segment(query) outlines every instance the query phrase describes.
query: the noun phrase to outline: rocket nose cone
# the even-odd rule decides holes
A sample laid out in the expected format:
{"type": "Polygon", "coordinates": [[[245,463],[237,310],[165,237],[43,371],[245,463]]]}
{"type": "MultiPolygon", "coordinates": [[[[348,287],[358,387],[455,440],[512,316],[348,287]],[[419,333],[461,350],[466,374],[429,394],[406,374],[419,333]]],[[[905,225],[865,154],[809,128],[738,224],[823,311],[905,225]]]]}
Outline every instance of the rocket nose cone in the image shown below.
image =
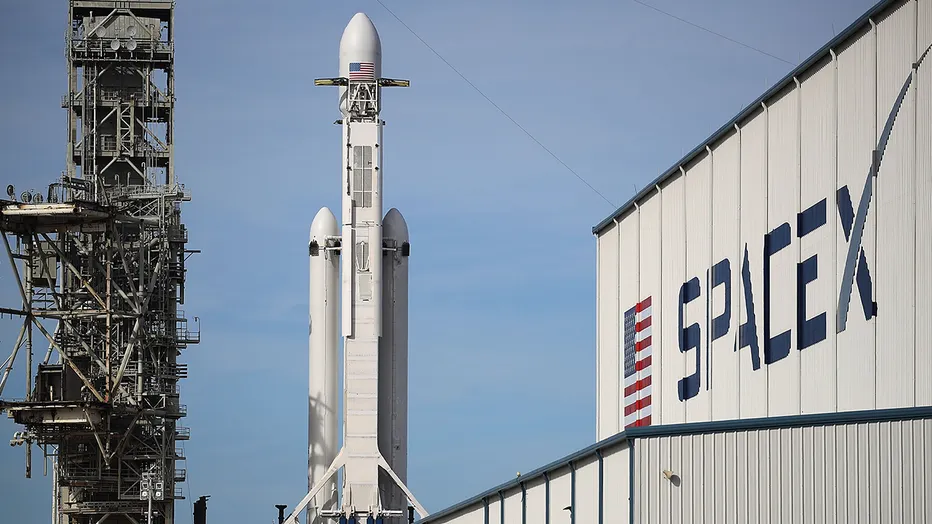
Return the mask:
{"type": "Polygon", "coordinates": [[[340,64],[342,76],[346,76],[347,71],[342,71],[351,62],[371,62],[376,69],[376,73],[380,73],[381,61],[381,44],[379,34],[369,17],[363,13],[357,13],[350,21],[344,30],[340,44],[340,64]]]}
{"type": "Polygon", "coordinates": [[[399,242],[409,242],[409,234],[406,222],[401,213],[395,208],[391,208],[386,214],[383,220],[382,226],[383,230],[383,237],[394,239],[399,242]]]}
{"type": "Polygon", "coordinates": [[[337,222],[335,216],[327,207],[323,207],[318,212],[312,222],[310,229],[310,240],[316,239],[321,240],[325,237],[330,236],[335,236],[339,233],[337,222]]]}
{"type": "Polygon", "coordinates": [[[351,28],[362,28],[364,27],[370,29],[371,31],[375,31],[374,25],[369,17],[365,13],[361,12],[357,12],[351,19],[347,26],[347,30],[351,28]]]}
{"type": "Polygon", "coordinates": [[[346,52],[355,51],[363,53],[370,53],[381,54],[381,44],[379,35],[374,25],[367,15],[363,13],[357,13],[350,21],[344,30],[340,45],[341,53],[346,52]]]}

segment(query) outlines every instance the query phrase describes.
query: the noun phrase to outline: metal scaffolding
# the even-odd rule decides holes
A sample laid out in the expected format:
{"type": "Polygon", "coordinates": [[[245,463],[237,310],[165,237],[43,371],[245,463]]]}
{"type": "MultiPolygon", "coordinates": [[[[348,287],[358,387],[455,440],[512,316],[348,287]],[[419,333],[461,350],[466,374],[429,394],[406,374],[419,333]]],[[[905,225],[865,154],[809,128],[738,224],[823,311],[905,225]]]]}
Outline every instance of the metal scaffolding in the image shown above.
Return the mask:
{"type": "Polygon", "coordinates": [[[19,307],[0,307],[0,312],[24,320],[11,353],[0,369],[0,408],[22,426],[10,444],[26,446],[26,477],[31,476],[31,451],[36,445],[53,464],[53,524],[174,523],[174,501],[184,498],[176,484],[185,480],[184,455],[175,443],[190,438],[190,431],[177,423],[187,410],[180,402],[179,381],[186,377],[186,366],[176,360],[183,348],[200,341],[199,328],[190,326],[180,306],[184,303],[185,261],[194,251],[186,249],[187,231],[181,220],[181,204],[191,197],[175,179],[172,162],[173,78],[173,1],[93,1],[71,0],[67,42],[69,92],[63,99],[69,126],[66,171],[43,192],[7,190],[8,200],[0,200],[0,235],[18,287],[19,307]],[[18,356],[27,374],[25,394],[17,398],[2,394],[18,356]],[[40,360],[34,352],[39,342],[49,347],[40,360]]]}

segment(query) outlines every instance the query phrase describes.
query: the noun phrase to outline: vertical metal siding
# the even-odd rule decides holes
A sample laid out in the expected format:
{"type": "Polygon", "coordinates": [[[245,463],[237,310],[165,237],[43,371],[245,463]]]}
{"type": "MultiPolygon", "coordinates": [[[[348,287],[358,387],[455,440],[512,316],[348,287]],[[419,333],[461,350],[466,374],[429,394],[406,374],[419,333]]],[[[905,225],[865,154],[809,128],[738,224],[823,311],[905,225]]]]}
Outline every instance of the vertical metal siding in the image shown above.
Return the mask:
{"type": "MultiPolygon", "coordinates": [[[[824,448],[821,475],[817,474],[813,497],[822,507],[822,520],[816,514],[816,520],[827,522],[835,519],[835,516],[840,514],[841,505],[837,495],[839,492],[837,480],[837,473],[840,467],[836,462],[837,457],[835,431],[835,427],[824,427],[822,435],[817,435],[825,443],[824,448]],[[836,494],[833,499],[831,494],[836,494]]],[[[816,438],[816,442],[821,441],[816,438]]],[[[816,466],[821,465],[816,462],[816,466]]]]}
{"type": "Polygon", "coordinates": [[[758,463],[759,480],[761,487],[759,504],[760,508],[760,517],[763,522],[772,522],[776,508],[780,501],[775,495],[779,494],[777,486],[778,480],[778,472],[780,471],[778,442],[777,438],[779,434],[771,432],[759,432],[758,437],[760,454],[768,459],[758,463]]]}
{"type": "Polygon", "coordinates": [[[915,446],[922,445],[922,442],[916,442],[912,437],[911,432],[911,424],[904,424],[899,430],[899,435],[901,446],[901,455],[899,460],[894,462],[894,466],[900,476],[903,487],[901,494],[902,496],[902,521],[916,522],[917,518],[914,509],[916,505],[914,490],[910,481],[912,476],[912,470],[911,466],[915,446]]]}
{"type": "Polygon", "coordinates": [[[839,460],[845,462],[844,468],[846,475],[838,478],[839,482],[843,484],[844,496],[846,501],[845,510],[846,520],[852,522],[858,522],[858,515],[862,513],[861,508],[866,508],[868,501],[867,493],[863,492],[864,485],[869,479],[866,475],[866,449],[857,445],[859,441],[866,442],[866,427],[848,426],[836,427],[837,436],[841,438],[839,443],[844,454],[839,460]],[[858,452],[864,450],[863,454],[858,452]]]}
{"type": "MultiPolygon", "coordinates": [[[[886,425],[878,423],[873,423],[868,425],[868,431],[871,444],[869,448],[870,464],[870,474],[876,477],[879,471],[879,478],[887,478],[890,480],[888,475],[884,477],[884,472],[881,466],[887,457],[883,453],[889,450],[889,441],[883,441],[881,433],[881,427],[886,425]]],[[[889,486],[889,482],[884,484],[871,483],[869,490],[871,495],[871,514],[872,519],[878,516],[882,518],[884,506],[888,500],[884,492],[886,487],[889,486]]]]}
{"type": "Polygon", "coordinates": [[[484,506],[480,503],[479,503],[471,507],[462,511],[462,512],[444,519],[439,524],[446,524],[455,522],[457,524],[484,524],[485,520],[484,515],[484,506]]]}
{"type": "MultiPolygon", "coordinates": [[[[669,487],[659,482],[660,475],[658,475],[656,480],[657,484],[656,488],[659,505],[664,506],[669,506],[669,501],[671,494],[669,487]]],[[[667,457],[670,453],[670,442],[668,441],[662,442],[658,450],[658,457],[667,457]]],[[[656,521],[662,524],[671,524],[671,522],[676,522],[671,519],[672,515],[668,512],[660,512],[656,521]]],[[[666,468],[661,458],[659,466],[661,469],[666,468]]]]}
{"type": "MultiPolygon", "coordinates": [[[[876,252],[876,299],[883,312],[878,311],[876,322],[876,408],[896,407],[914,404],[915,358],[914,322],[915,256],[915,126],[915,90],[911,90],[897,115],[876,181],[876,226],[883,239],[876,252]],[[898,348],[892,352],[885,348],[898,348]]],[[[877,127],[883,129],[890,111],[915,61],[916,22],[914,2],[907,2],[877,22],[877,127]]]]}
{"type": "MultiPolygon", "coordinates": [[[[913,485],[922,489],[918,492],[916,500],[922,502],[924,511],[922,520],[926,522],[932,522],[932,497],[927,495],[932,492],[932,420],[914,421],[915,426],[921,425],[921,445],[918,447],[921,452],[921,457],[915,457],[918,459],[917,464],[925,464],[924,472],[911,479],[913,485]]],[[[913,427],[914,436],[920,428],[913,427]]]]}
{"type": "Polygon", "coordinates": [[[598,330],[598,379],[600,390],[598,396],[598,440],[619,432],[618,413],[620,384],[618,375],[619,363],[619,321],[617,292],[618,288],[618,226],[613,226],[598,238],[598,310],[597,314],[598,330]]]}
{"type": "MultiPolygon", "coordinates": [[[[863,461],[863,457],[859,457],[857,445],[859,433],[858,426],[837,427],[836,432],[845,434],[837,437],[846,437],[839,440],[840,449],[839,464],[844,464],[840,469],[844,470],[845,475],[838,478],[839,482],[843,484],[842,492],[845,502],[844,521],[856,523],[859,507],[859,502],[867,502],[866,494],[862,499],[859,492],[859,481],[865,473],[862,466],[859,472],[859,458],[863,461]]],[[[866,428],[860,428],[864,429],[866,434],[866,428]]]]}
{"type": "Polygon", "coordinates": [[[694,323],[699,325],[698,347],[683,353],[685,368],[681,378],[697,375],[699,394],[684,404],[686,411],[686,421],[706,421],[711,419],[711,406],[708,388],[708,354],[709,330],[707,318],[709,290],[707,271],[711,266],[711,242],[713,229],[711,208],[712,196],[712,159],[708,154],[687,170],[685,179],[686,247],[686,274],[679,284],[684,285],[693,279],[698,279],[699,297],[685,305],[683,313],[683,327],[686,328],[694,323]]]}
{"type": "Polygon", "coordinates": [[[736,522],[735,513],[735,454],[734,433],[718,433],[715,440],[715,458],[716,470],[715,481],[728,488],[715,492],[715,511],[712,522],[736,522]]]}
{"type": "MultiPolygon", "coordinates": [[[[646,475],[646,482],[638,482],[635,486],[635,492],[646,487],[654,488],[654,492],[649,495],[649,503],[646,508],[649,517],[643,522],[654,524],[659,521],[658,516],[660,514],[661,500],[658,488],[660,483],[660,477],[656,474],[652,475],[646,475]]],[[[654,469],[648,471],[652,471],[656,472],[660,465],[660,457],[657,450],[646,450],[646,454],[648,458],[647,464],[654,469]]]]}
{"type": "MultiPolygon", "coordinates": [[[[632,506],[630,509],[633,515],[632,519],[633,523],[643,523],[645,524],[649,522],[644,516],[650,512],[644,507],[647,502],[637,493],[638,489],[635,489],[635,498],[630,502],[632,506]]],[[[640,454],[636,455],[632,453],[629,460],[636,462],[633,465],[633,477],[630,479],[634,486],[641,487],[645,486],[646,481],[643,477],[644,467],[640,462],[646,460],[645,456],[640,454]]]]}
{"type": "Polygon", "coordinates": [[[792,439],[784,443],[784,466],[789,466],[790,474],[785,470],[781,472],[784,492],[789,491],[792,495],[791,503],[784,514],[785,521],[800,522],[804,520],[803,516],[805,508],[803,489],[804,484],[811,482],[811,477],[803,476],[803,457],[806,452],[812,449],[811,443],[806,442],[806,438],[811,436],[811,432],[806,433],[804,428],[792,428],[787,431],[792,439]],[[804,478],[804,482],[794,482],[793,478],[804,478]]]}
{"type": "Polygon", "coordinates": [[[597,522],[598,514],[598,471],[599,463],[597,457],[593,456],[585,460],[579,462],[576,467],[575,497],[574,514],[576,524],[588,524],[597,522]]]}
{"type": "Polygon", "coordinates": [[[806,435],[801,443],[802,449],[797,453],[801,474],[806,479],[811,479],[811,482],[804,482],[799,485],[799,513],[794,516],[795,521],[804,523],[823,522],[824,514],[822,507],[823,498],[820,494],[816,494],[816,487],[824,485],[824,462],[825,454],[823,446],[816,445],[816,440],[820,437],[824,439],[824,427],[818,427],[806,435]],[[809,456],[804,458],[804,453],[809,456]]]}
{"type": "Polygon", "coordinates": [[[816,272],[815,279],[804,286],[797,284],[800,293],[805,293],[806,321],[824,313],[825,339],[815,343],[799,344],[799,326],[794,328],[794,344],[800,354],[800,388],[801,414],[836,411],[836,324],[835,305],[838,293],[834,276],[836,264],[836,239],[839,235],[836,207],[836,100],[835,87],[836,63],[833,59],[803,80],[801,88],[801,152],[800,207],[805,210],[825,200],[825,224],[801,237],[796,224],[793,229],[799,243],[799,261],[804,262],[815,256],[816,272]]]}
{"type": "Polygon", "coordinates": [[[925,515],[924,508],[928,503],[928,493],[932,491],[932,460],[924,459],[924,451],[932,447],[932,441],[923,440],[923,420],[913,420],[908,424],[904,424],[902,430],[904,449],[903,461],[904,467],[904,509],[905,521],[915,522],[932,521],[932,511],[925,515]],[[915,468],[917,464],[928,463],[928,470],[920,473],[919,478],[926,481],[916,482],[915,468]]]}
{"type": "Polygon", "coordinates": [[[571,504],[571,494],[570,469],[565,467],[553,472],[550,476],[550,506],[548,510],[550,517],[550,524],[565,524],[569,522],[569,513],[563,509],[571,504]]]}
{"type": "Polygon", "coordinates": [[[501,508],[499,499],[497,495],[489,496],[488,503],[488,524],[504,524],[501,520],[501,508]]]}
{"type": "Polygon", "coordinates": [[[725,285],[711,287],[714,281],[708,283],[709,305],[709,317],[713,319],[720,315],[728,315],[728,333],[716,339],[712,328],[707,329],[711,342],[709,363],[711,378],[708,391],[712,405],[712,420],[738,419],[739,410],[737,388],[740,373],[739,354],[734,351],[738,323],[739,289],[737,279],[741,249],[739,243],[740,199],[740,135],[736,132],[713,150],[712,213],[712,265],[728,260],[728,279],[725,285]],[[730,296],[725,295],[730,285],[730,296]]]}
{"type": "Polygon", "coordinates": [[[703,442],[705,434],[699,438],[695,439],[690,438],[684,439],[683,444],[688,446],[692,461],[692,466],[691,471],[696,481],[691,484],[690,496],[691,500],[690,508],[691,522],[701,522],[703,517],[704,505],[704,475],[705,471],[703,457],[703,442]]]}
{"type": "MultiPolygon", "coordinates": [[[[619,294],[620,299],[618,312],[619,322],[619,348],[624,346],[624,314],[640,300],[638,287],[639,277],[638,271],[639,263],[639,250],[638,211],[634,211],[620,222],[620,242],[619,257],[620,261],[619,294]]],[[[623,351],[619,350],[619,413],[618,417],[619,423],[618,432],[625,428],[628,418],[637,418],[636,413],[631,417],[626,417],[625,413],[624,390],[624,364],[623,351]]]]}
{"type": "Polygon", "coordinates": [[[916,522],[922,521],[924,517],[926,522],[932,522],[932,498],[927,495],[932,491],[932,420],[918,421],[913,421],[911,430],[913,435],[920,436],[914,439],[914,453],[910,464],[926,464],[924,473],[916,477],[911,471],[910,484],[913,488],[914,497],[917,509],[922,503],[922,508],[914,512],[917,516],[916,522]]]}
{"type": "Polygon", "coordinates": [[[716,471],[720,465],[715,453],[715,441],[719,435],[711,434],[704,434],[702,440],[702,457],[709,457],[709,460],[703,462],[703,486],[702,495],[703,522],[711,524],[715,522],[714,518],[716,502],[716,471]]]}
{"type": "Polygon", "coordinates": [[[873,439],[872,424],[864,424],[857,426],[855,443],[848,443],[849,451],[853,448],[857,457],[858,477],[856,481],[858,508],[855,518],[860,522],[868,522],[867,517],[871,515],[872,507],[876,507],[875,495],[878,491],[871,489],[878,479],[871,477],[872,466],[875,459],[872,447],[868,445],[873,439]]]}
{"type": "MultiPolygon", "coordinates": [[[[652,360],[652,385],[651,389],[652,423],[661,422],[656,414],[660,412],[659,408],[665,401],[666,397],[676,398],[676,392],[667,390],[661,386],[663,369],[659,364],[661,349],[666,342],[659,327],[660,313],[663,309],[661,287],[661,265],[657,262],[662,259],[661,254],[662,202],[658,191],[657,195],[639,207],[639,238],[640,242],[639,257],[640,294],[641,300],[651,296],[652,302],[652,360]]],[[[623,387],[617,393],[623,397],[623,387]]]]}
{"type": "Polygon", "coordinates": [[[827,517],[842,517],[845,513],[846,501],[844,497],[844,490],[845,484],[842,479],[845,471],[846,464],[843,460],[843,446],[838,436],[839,430],[844,427],[828,426],[825,430],[825,450],[826,455],[825,468],[825,484],[822,494],[826,502],[825,512],[827,517]],[[836,494],[833,499],[832,494],[836,494]]]}
{"type": "Polygon", "coordinates": [[[894,457],[892,456],[893,450],[892,433],[890,425],[878,425],[877,432],[879,439],[875,448],[877,452],[876,456],[881,478],[887,478],[892,480],[896,483],[885,483],[874,487],[879,503],[877,509],[883,521],[891,521],[893,508],[894,504],[893,499],[893,487],[896,486],[898,493],[902,486],[902,478],[892,479],[891,462],[894,457]]]}
{"type": "MultiPolygon", "coordinates": [[[[871,164],[871,154],[877,143],[875,97],[876,70],[875,61],[876,44],[874,32],[870,29],[866,34],[838,53],[838,185],[847,187],[852,207],[857,208],[871,164]]],[[[838,356],[838,410],[871,409],[875,407],[874,320],[866,321],[859,297],[860,288],[855,283],[852,287],[846,330],[837,334],[838,356]]],[[[872,206],[867,214],[862,245],[869,268],[876,268],[875,257],[876,252],[875,233],[876,206],[872,206]]],[[[845,235],[836,236],[838,257],[836,278],[840,284],[845,268],[848,245],[845,235]]]]}
{"type": "Polygon", "coordinates": [[[740,289],[738,303],[736,307],[742,326],[749,320],[745,297],[751,296],[756,321],[757,355],[759,369],[753,369],[753,352],[751,347],[740,347],[737,352],[740,366],[739,388],[740,416],[744,418],[767,416],[767,383],[766,370],[763,363],[763,325],[761,321],[763,310],[763,290],[762,271],[763,235],[767,227],[767,186],[766,171],[767,119],[765,110],[743,126],[741,133],[741,226],[742,252],[732,273],[735,283],[740,289]],[[742,265],[747,261],[751,285],[749,290],[744,284],[742,265]]]}
{"type": "MultiPolygon", "coordinates": [[[[671,509],[672,521],[675,523],[687,521],[683,512],[684,496],[684,492],[680,490],[675,490],[671,489],[668,494],[671,509]]],[[[683,460],[682,437],[676,436],[670,439],[670,456],[677,462],[683,460]]],[[[660,485],[661,482],[660,477],[655,477],[655,482],[660,485]]],[[[663,457],[659,462],[664,463],[663,457]]],[[[637,460],[634,456],[631,460],[637,460]]]]}
{"type": "Polygon", "coordinates": [[[659,478],[662,483],[640,482],[636,495],[638,508],[649,507],[653,488],[672,496],[662,495],[657,513],[638,512],[637,522],[809,522],[866,522],[875,523],[926,522],[931,517],[928,487],[932,486],[932,420],[921,420],[755,430],[639,439],[633,453],[639,480],[659,478]],[[847,450],[848,461],[827,460],[838,450],[847,450]],[[662,470],[670,470],[676,476],[667,481],[662,470]],[[737,514],[736,520],[729,520],[719,516],[737,514]],[[681,515],[676,503],[679,499],[683,504],[681,515]],[[734,460],[721,460],[730,455],[734,460]]]}
{"type": "Polygon", "coordinates": [[[522,506],[521,502],[522,498],[522,493],[520,489],[513,489],[505,492],[505,524],[522,524],[522,506]]]}
{"type": "Polygon", "coordinates": [[[603,498],[605,523],[620,523],[627,522],[627,516],[629,512],[629,504],[634,501],[629,501],[630,486],[629,477],[630,467],[629,462],[630,458],[628,447],[624,446],[606,450],[603,454],[603,498]]]}
{"type": "Polygon", "coordinates": [[[766,465],[757,460],[751,460],[752,453],[752,449],[756,451],[760,449],[761,443],[761,435],[756,432],[747,435],[741,432],[741,436],[746,436],[745,443],[746,454],[744,458],[746,462],[747,470],[748,489],[745,495],[745,502],[748,514],[748,521],[758,523],[764,521],[763,505],[752,501],[766,491],[768,484],[763,480],[764,475],[761,470],[766,465]]]}
{"type": "Polygon", "coordinates": [[[825,448],[824,455],[824,484],[819,485],[820,490],[817,491],[815,496],[820,496],[824,501],[824,514],[827,521],[843,518],[845,502],[843,496],[844,484],[838,480],[844,475],[845,462],[841,461],[842,456],[841,445],[837,436],[837,426],[826,426],[824,430],[825,448]]]}
{"type": "Polygon", "coordinates": [[[664,494],[659,489],[658,475],[651,475],[650,472],[656,472],[661,465],[658,451],[645,449],[643,453],[629,458],[638,461],[634,465],[634,483],[636,500],[631,502],[635,505],[634,510],[635,522],[643,524],[656,524],[663,521],[660,518],[664,494]],[[644,496],[638,496],[642,491],[644,496]]]}
{"type": "MultiPolygon", "coordinates": [[[[792,335],[796,332],[796,290],[798,253],[795,218],[799,210],[798,184],[798,94],[794,88],[786,92],[778,99],[771,101],[768,108],[767,157],[767,228],[764,233],[770,232],[772,254],[769,258],[769,281],[764,269],[761,294],[763,310],[762,322],[766,323],[769,315],[770,332],[762,334],[762,363],[767,375],[768,393],[768,416],[795,414],[799,412],[800,391],[799,376],[799,355],[792,335]],[[767,307],[766,286],[769,286],[769,314],[767,307]],[[768,344],[771,352],[771,363],[767,365],[768,344]],[[784,238],[789,244],[782,247],[784,238]]],[[[768,257],[766,250],[761,254],[761,267],[766,268],[768,257]]]]}
{"type": "MultiPolygon", "coordinates": [[[[929,240],[932,230],[932,146],[932,92],[932,53],[926,57],[915,78],[915,88],[917,93],[916,110],[916,186],[916,227],[915,298],[916,302],[915,319],[915,332],[916,350],[914,367],[920,374],[915,382],[916,405],[932,405],[932,379],[922,371],[932,368],[932,279],[929,274],[932,269],[932,244],[929,240]]],[[[923,53],[932,43],[932,0],[918,1],[917,40],[916,54],[923,53]]]]}
{"type": "Polygon", "coordinates": [[[651,417],[654,422],[665,424],[685,422],[685,412],[684,403],[679,400],[676,393],[678,380],[684,376],[685,366],[685,356],[678,350],[678,322],[677,299],[681,284],[686,278],[685,266],[686,258],[686,227],[684,178],[679,176],[662,187],[662,231],[661,242],[662,256],[660,260],[662,289],[661,310],[652,313],[653,320],[660,320],[660,326],[652,326],[652,334],[659,331],[664,342],[663,348],[652,345],[657,352],[652,354],[652,366],[659,364],[663,370],[659,377],[659,387],[671,393],[663,396],[661,405],[656,407],[662,411],[651,417]]]}
{"type": "MultiPolygon", "coordinates": [[[[698,482],[693,471],[693,462],[692,443],[691,439],[685,437],[681,437],[671,442],[671,446],[674,456],[680,456],[682,472],[695,480],[689,484],[683,485],[681,482],[681,487],[686,488],[674,492],[672,496],[674,500],[675,511],[679,515],[683,522],[691,522],[696,518],[693,512],[695,497],[694,493],[698,482]]],[[[645,448],[644,451],[648,452],[650,448],[645,448]]],[[[660,511],[659,507],[656,511],[660,511]]]]}
{"type": "Polygon", "coordinates": [[[526,488],[527,523],[542,524],[545,522],[545,517],[547,510],[545,496],[545,483],[544,479],[536,479],[533,481],[529,482],[526,488]]]}
{"type": "Polygon", "coordinates": [[[602,272],[603,259],[606,255],[603,246],[605,242],[603,236],[598,236],[595,242],[595,438],[599,441],[602,437],[602,404],[607,384],[602,379],[602,355],[613,350],[608,346],[608,341],[602,338],[602,317],[605,313],[605,305],[602,297],[603,293],[602,286],[604,279],[602,272]]]}
{"type": "Polygon", "coordinates": [[[906,519],[906,508],[911,507],[913,502],[907,494],[909,490],[905,489],[907,468],[905,466],[905,450],[908,445],[903,436],[903,426],[898,425],[889,425],[891,454],[888,458],[891,478],[896,482],[890,486],[891,506],[890,517],[891,521],[902,522],[906,519]]]}
{"type": "Polygon", "coordinates": [[[603,302],[603,290],[604,280],[603,269],[605,254],[604,248],[605,237],[601,235],[596,238],[596,274],[595,278],[596,288],[596,294],[595,298],[596,312],[595,324],[596,332],[596,375],[595,379],[596,387],[596,440],[602,439],[602,428],[603,420],[602,405],[605,400],[605,393],[609,385],[602,378],[603,372],[602,363],[603,355],[614,351],[603,336],[603,323],[602,318],[606,313],[606,306],[603,302]]]}
{"type": "Polygon", "coordinates": [[[753,522],[749,506],[747,502],[748,493],[752,490],[749,468],[747,446],[748,448],[748,436],[746,432],[735,433],[735,463],[736,469],[732,472],[736,479],[735,490],[735,509],[737,517],[733,522],[753,522]]]}

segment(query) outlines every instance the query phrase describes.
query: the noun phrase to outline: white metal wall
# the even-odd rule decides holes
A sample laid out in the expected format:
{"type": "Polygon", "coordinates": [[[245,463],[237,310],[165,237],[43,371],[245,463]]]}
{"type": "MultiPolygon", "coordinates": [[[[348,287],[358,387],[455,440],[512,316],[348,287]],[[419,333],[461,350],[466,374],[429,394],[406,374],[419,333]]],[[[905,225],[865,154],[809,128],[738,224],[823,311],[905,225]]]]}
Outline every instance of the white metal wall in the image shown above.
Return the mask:
{"type": "Polygon", "coordinates": [[[849,249],[873,155],[912,65],[932,42],[932,0],[903,0],[892,5],[773,96],[721,138],[598,233],[598,411],[597,435],[600,440],[624,429],[624,313],[649,296],[653,304],[651,390],[652,424],[932,405],[932,146],[932,56],[917,69],[891,129],[866,212],[860,249],[849,249]],[[694,323],[699,329],[696,348],[680,335],[694,323]],[[849,305],[844,330],[838,322],[839,308],[849,305]],[[685,303],[680,299],[698,288],[698,296],[685,303]],[[682,399],[680,381],[691,376],[682,399]],[[847,279],[851,295],[841,300],[847,279]],[[738,335],[747,324],[747,340],[738,335]]]}
{"type": "Polygon", "coordinates": [[[911,523],[932,522],[932,419],[712,433],[681,436],[648,437],[636,440],[632,455],[635,471],[635,522],[643,524],[678,522],[746,522],[750,523],[787,522],[911,523]]]}
{"type": "Polygon", "coordinates": [[[533,477],[522,483],[492,492],[438,518],[430,517],[431,524],[549,524],[593,523],[599,522],[599,494],[601,485],[603,518],[601,522],[628,522],[630,514],[630,467],[627,443],[623,440],[607,447],[601,451],[601,475],[599,455],[593,452],[569,464],[560,465],[533,477]],[[563,509],[572,505],[575,509],[575,520],[571,520],[570,511],[563,509]],[[504,513],[502,513],[502,499],[504,499],[504,513]]]}
{"type": "MultiPolygon", "coordinates": [[[[924,67],[919,70],[916,80],[918,93],[922,91],[922,95],[914,95],[916,110],[916,197],[917,233],[916,254],[917,276],[915,283],[916,309],[915,339],[916,343],[916,366],[932,359],[932,327],[932,303],[920,298],[932,296],[932,278],[922,278],[921,268],[932,268],[932,242],[918,242],[920,233],[932,230],[932,176],[928,175],[932,172],[932,139],[932,97],[928,94],[932,86],[932,68],[924,67]]],[[[919,48],[922,42],[932,42],[932,1],[922,0],[918,7],[917,29],[919,48]]],[[[916,381],[916,400],[927,402],[932,398],[932,380],[916,381]]]]}
{"type": "Polygon", "coordinates": [[[663,524],[677,522],[789,522],[812,523],[825,522],[918,523],[932,522],[932,409],[928,407],[896,410],[871,410],[857,413],[779,417],[762,420],[734,421],[634,428],[426,518],[428,524],[565,524],[616,523],[663,524]]]}

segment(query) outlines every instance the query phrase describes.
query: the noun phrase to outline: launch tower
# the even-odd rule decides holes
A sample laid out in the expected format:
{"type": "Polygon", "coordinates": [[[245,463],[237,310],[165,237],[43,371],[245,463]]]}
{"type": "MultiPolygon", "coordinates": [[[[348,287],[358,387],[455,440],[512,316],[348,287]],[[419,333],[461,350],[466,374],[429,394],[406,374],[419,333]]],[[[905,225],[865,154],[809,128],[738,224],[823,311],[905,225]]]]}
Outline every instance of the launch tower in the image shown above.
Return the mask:
{"type": "Polygon", "coordinates": [[[179,422],[187,410],[180,402],[179,381],[186,376],[186,366],[177,360],[182,349],[199,341],[199,329],[190,326],[181,308],[184,296],[187,231],[181,219],[181,204],[191,196],[176,180],[173,162],[174,62],[172,1],[108,1],[70,0],[66,46],[69,90],[61,102],[68,115],[66,168],[59,180],[40,190],[7,187],[7,199],[0,201],[0,236],[19,291],[12,297],[21,303],[1,308],[0,312],[23,319],[17,340],[1,371],[0,396],[16,362],[25,367],[26,387],[23,396],[3,396],[0,408],[22,426],[10,444],[26,446],[26,477],[30,477],[33,447],[41,449],[53,472],[53,524],[173,524],[175,501],[184,498],[176,484],[185,479],[184,456],[177,444],[191,435],[179,422]]]}

